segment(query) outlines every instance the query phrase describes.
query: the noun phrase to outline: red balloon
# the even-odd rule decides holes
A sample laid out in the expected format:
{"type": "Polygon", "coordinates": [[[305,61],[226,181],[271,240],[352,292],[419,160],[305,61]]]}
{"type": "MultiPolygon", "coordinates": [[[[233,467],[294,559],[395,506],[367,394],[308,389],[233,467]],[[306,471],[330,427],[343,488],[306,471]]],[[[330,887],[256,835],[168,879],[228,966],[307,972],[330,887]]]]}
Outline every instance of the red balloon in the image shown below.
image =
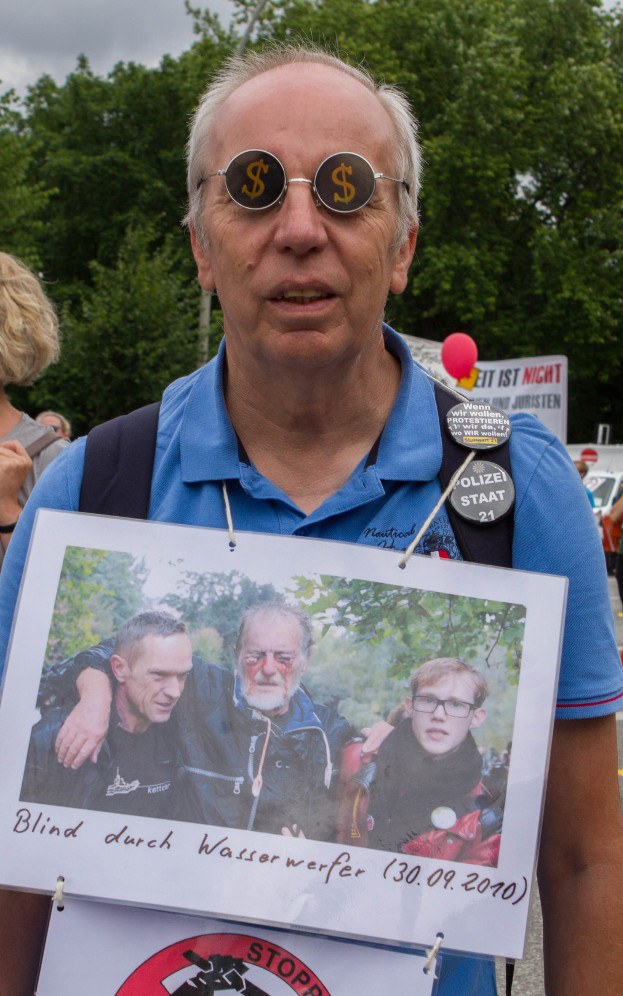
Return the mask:
{"type": "Polygon", "coordinates": [[[457,332],[449,335],[443,342],[441,350],[441,359],[444,367],[450,376],[458,380],[469,375],[478,359],[478,351],[475,341],[465,333],[457,332]]]}

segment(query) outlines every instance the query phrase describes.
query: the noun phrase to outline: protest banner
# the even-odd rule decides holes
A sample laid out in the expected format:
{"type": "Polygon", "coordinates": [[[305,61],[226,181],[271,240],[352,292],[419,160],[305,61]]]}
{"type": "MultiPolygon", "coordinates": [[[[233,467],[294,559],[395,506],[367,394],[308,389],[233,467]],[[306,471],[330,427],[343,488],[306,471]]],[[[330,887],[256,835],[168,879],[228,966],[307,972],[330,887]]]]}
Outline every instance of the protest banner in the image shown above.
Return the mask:
{"type": "Polygon", "coordinates": [[[414,359],[427,369],[438,379],[457,390],[471,401],[485,402],[508,413],[525,412],[535,415],[564,444],[567,439],[567,428],[568,366],[567,357],[558,355],[498,360],[479,360],[469,376],[456,382],[445,370],[441,361],[441,343],[404,334],[404,338],[414,359]]]}

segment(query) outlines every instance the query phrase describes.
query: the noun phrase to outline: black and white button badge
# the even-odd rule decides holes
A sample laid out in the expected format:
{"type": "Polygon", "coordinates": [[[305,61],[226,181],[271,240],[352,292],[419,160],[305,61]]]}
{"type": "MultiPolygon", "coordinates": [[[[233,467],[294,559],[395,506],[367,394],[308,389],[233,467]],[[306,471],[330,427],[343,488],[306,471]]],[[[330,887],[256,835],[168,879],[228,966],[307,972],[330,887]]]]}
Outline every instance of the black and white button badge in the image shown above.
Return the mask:
{"type": "Polygon", "coordinates": [[[476,403],[467,401],[453,407],[447,414],[446,421],[448,432],[455,442],[464,447],[480,451],[493,449],[502,445],[509,439],[512,429],[508,415],[503,411],[485,403],[476,403]]]}
{"type": "Polygon", "coordinates": [[[511,509],[514,503],[515,493],[514,485],[509,475],[497,464],[487,461],[472,461],[457,482],[450,496],[451,505],[460,516],[467,520],[487,524],[503,518],[511,509]]]}

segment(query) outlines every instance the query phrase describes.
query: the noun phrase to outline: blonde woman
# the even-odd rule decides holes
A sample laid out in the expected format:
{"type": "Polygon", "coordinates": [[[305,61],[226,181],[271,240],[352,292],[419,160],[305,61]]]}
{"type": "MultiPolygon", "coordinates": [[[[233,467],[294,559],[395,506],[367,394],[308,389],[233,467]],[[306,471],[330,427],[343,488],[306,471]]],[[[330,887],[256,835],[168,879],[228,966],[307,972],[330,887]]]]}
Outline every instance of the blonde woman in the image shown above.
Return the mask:
{"type": "Polygon", "coordinates": [[[29,386],[59,356],[59,336],[57,316],[38,279],[25,265],[12,255],[0,251],[0,565],[21,511],[37,479],[46,467],[68,443],[57,436],[49,427],[40,425],[12,405],[4,389],[10,384],[29,386]]]}

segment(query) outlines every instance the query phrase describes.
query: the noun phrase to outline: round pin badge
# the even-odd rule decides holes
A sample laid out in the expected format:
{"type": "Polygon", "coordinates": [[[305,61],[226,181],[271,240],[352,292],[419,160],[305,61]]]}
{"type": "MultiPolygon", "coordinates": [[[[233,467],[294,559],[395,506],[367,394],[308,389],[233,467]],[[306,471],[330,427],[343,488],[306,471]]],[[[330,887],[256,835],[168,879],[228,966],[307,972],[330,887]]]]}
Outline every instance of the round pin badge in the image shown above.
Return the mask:
{"type": "Polygon", "coordinates": [[[437,829],[441,829],[446,830],[451,828],[457,821],[457,814],[451,807],[445,806],[438,806],[431,812],[431,824],[437,829]]]}
{"type": "Polygon", "coordinates": [[[505,412],[486,403],[466,401],[455,406],[448,411],[446,418],[446,426],[450,436],[456,443],[469,449],[482,450],[488,450],[501,446],[509,439],[512,429],[510,419],[505,412]]]}
{"type": "Polygon", "coordinates": [[[507,472],[497,464],[487,461],[472,461],[460,477],[450,495],[450,503],[458,515],[467,520],[482,524],[488,524],[503,518],[513,507],[515,496],[515,489],[512,480],[507,472]]]}

